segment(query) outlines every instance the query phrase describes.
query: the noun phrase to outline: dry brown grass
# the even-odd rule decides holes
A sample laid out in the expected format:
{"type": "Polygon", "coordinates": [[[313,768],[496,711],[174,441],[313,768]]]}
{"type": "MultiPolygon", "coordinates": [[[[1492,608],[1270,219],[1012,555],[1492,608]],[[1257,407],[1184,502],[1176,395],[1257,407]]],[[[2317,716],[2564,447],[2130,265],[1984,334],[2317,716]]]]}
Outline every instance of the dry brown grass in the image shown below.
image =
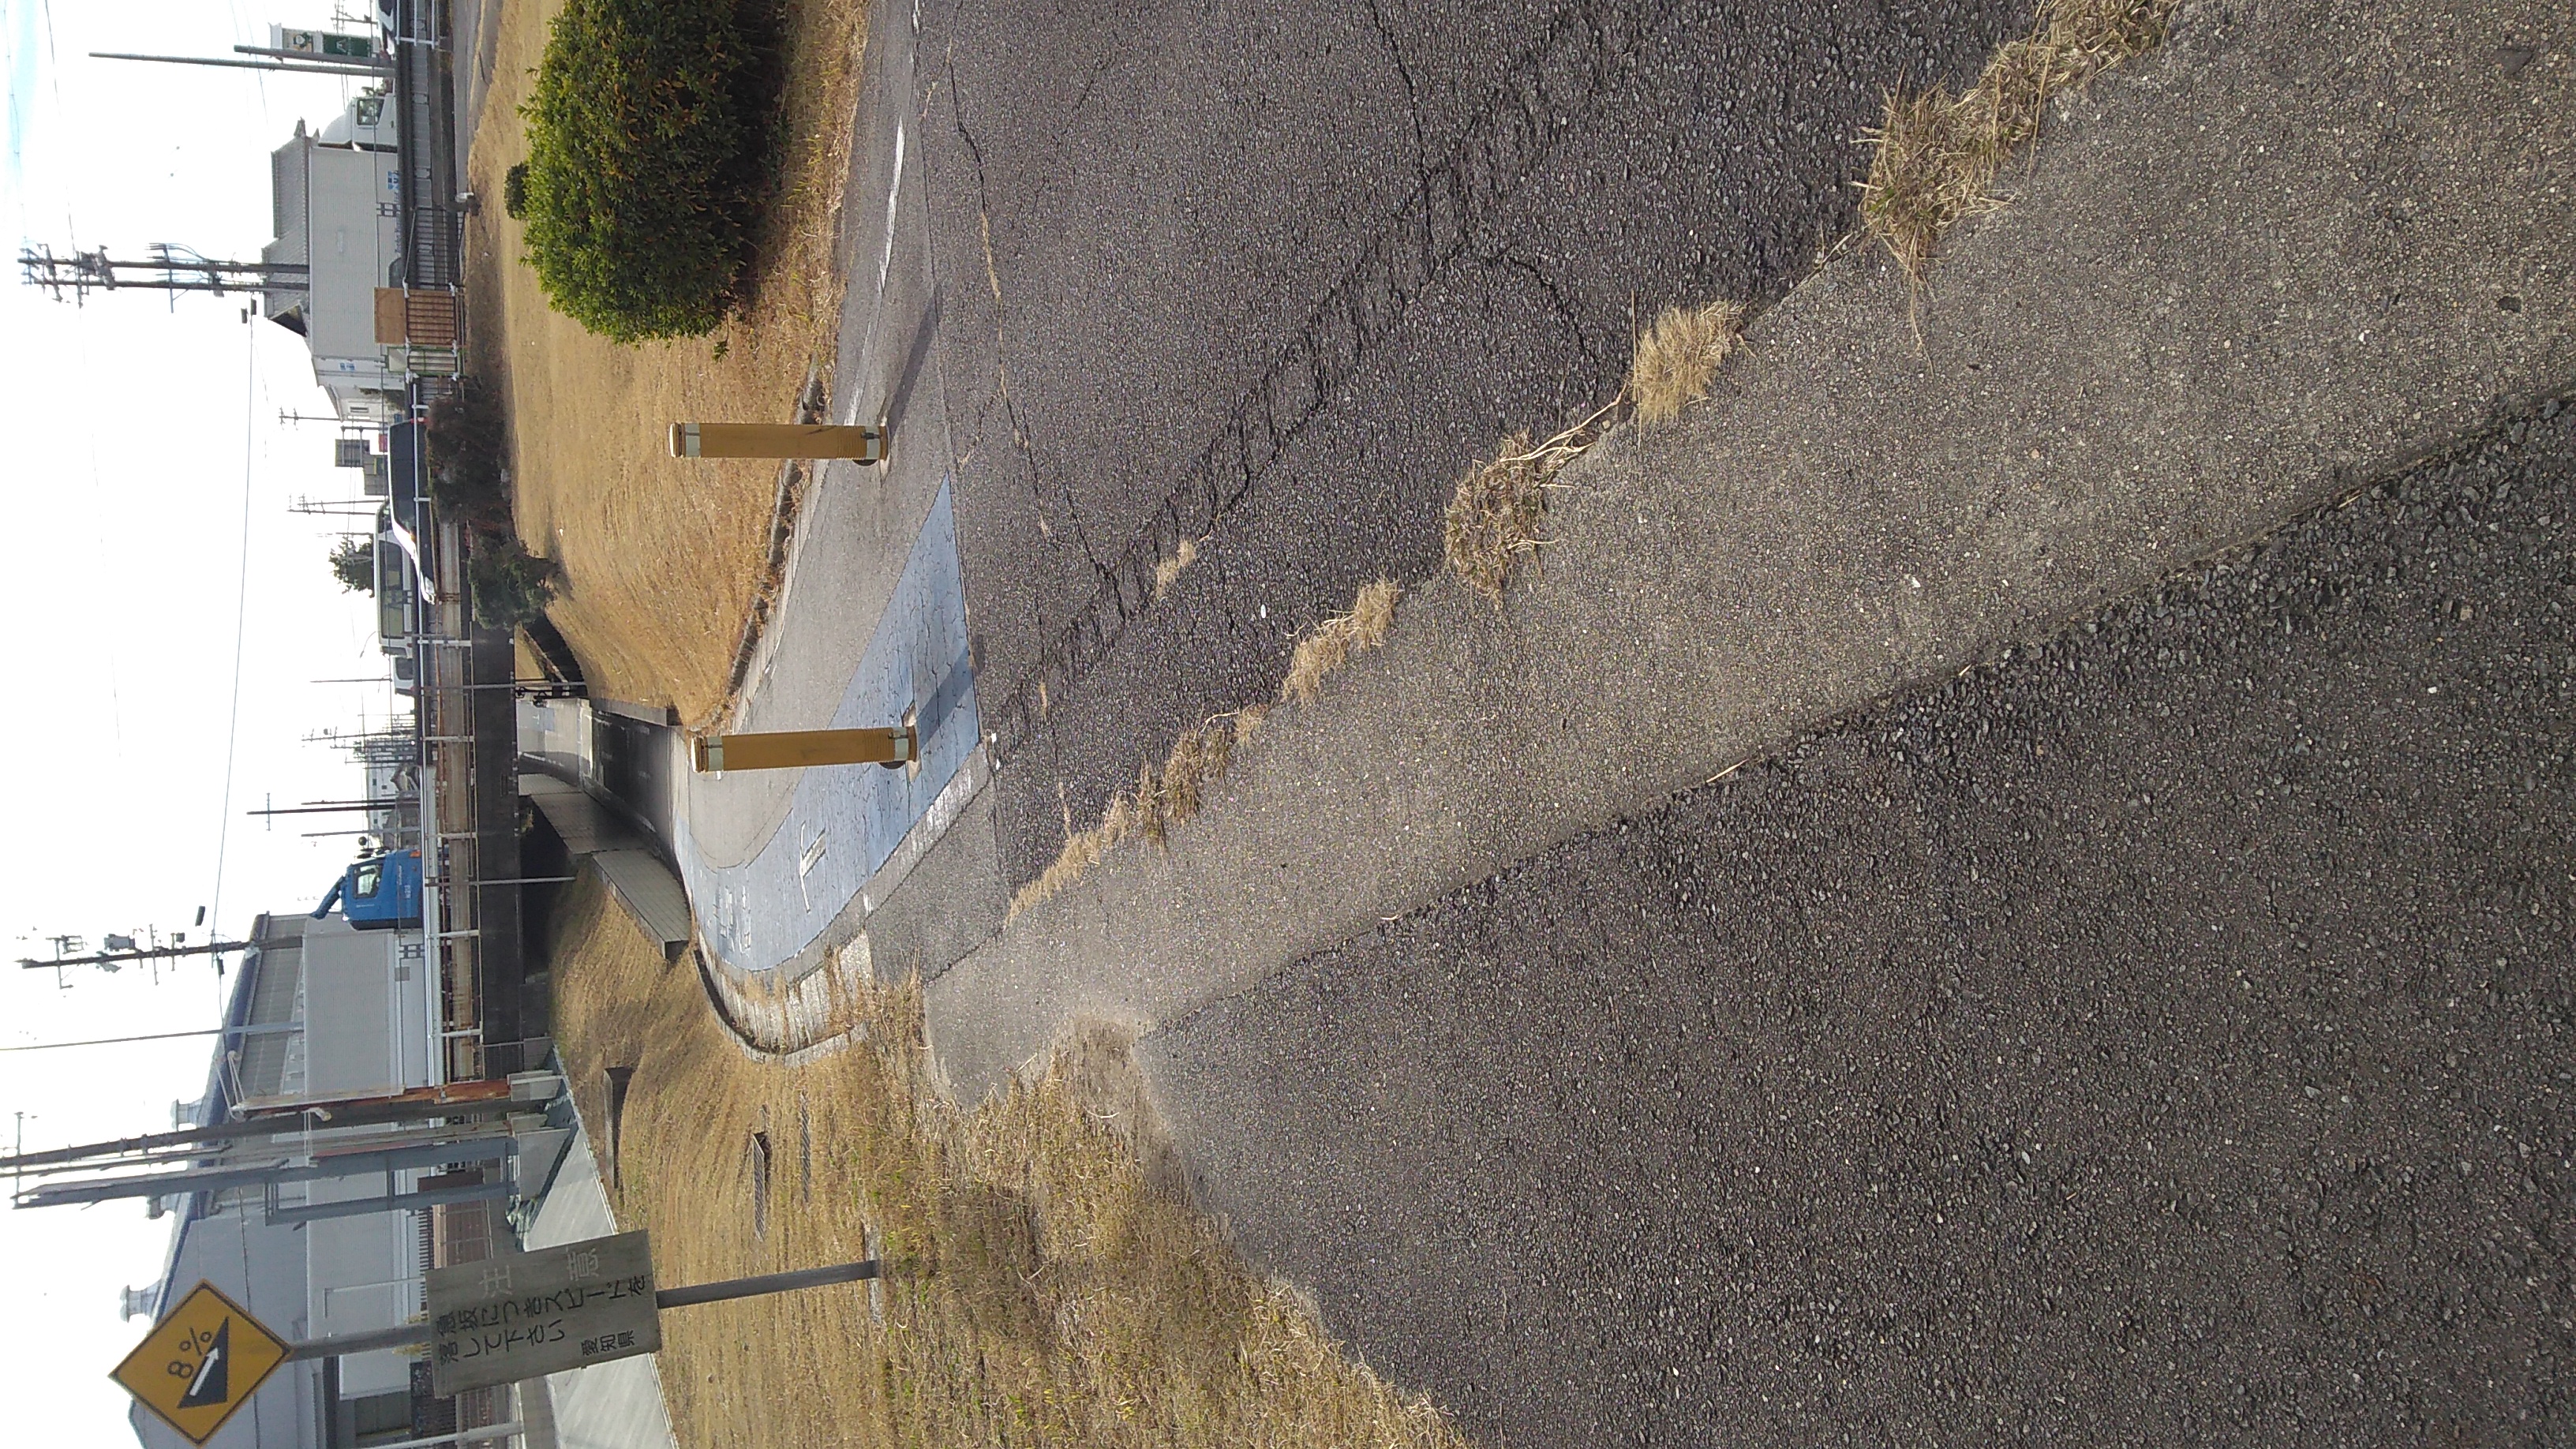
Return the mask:
{"type": "Polygon", "coordinates": [[[1153,581],[1152,600],[1160,603],[1184,570],[1196,562],[1199,551],[1199,540],[1185,538],[1181,542],[1174,556],[1157,563],[1153,581]]]}
{"type": "Polygon", "coordinates": [[[1251,707],[1212,719],[1182,733],[1159,770],[1149,764],[1140,767],[1137,787],[1115,797],[1097,824],[1080,831],[1068,830],[1065,846],[1040,875],[1014,893],[1006,914],[1011,918],[1058,893],[1127,839],[1139,836],[1162,845],[1170,829],[1196,816],[1205,802],[1205,789],[1225,775],[1237,747],[1252,737],[1266,718],[1267,708],[1251,707]]]}
{"type": "Polygon", "coordinates": [[[467,279],[472,367],[506,398],[513,424],[517,525],[531,548],[563,563],[570,587],[550,613],[600,695],[678,707],[695,724],[721,712],[735,656],[766,572],[778,494],[778,466],[753,460],[672,460],[663,441],[671,421],[692,418],[790,420],[812,365],[830,369],[843,285],[838,221],[865,35],[866,0],[783,0],[790,56],[779,190],[757,233],[746,305],[715,338],[624,347],[594,336],[549,308],[521,254],[521,227],[498,206],[504,170],[526,154],[518,106],[527,96],[558,0],[514,0],[500,8],[494,74],[467,171],[470,188],[493,201],[467,224],[467,279]]]}
{"type": "Polygon", "coordinates": [[[1457,483],[1445,512],[1444,557],[1453,573],[1500,608],[1512,570],[1522,558],[1536,559],[1538,549],[1547,541],[1539,530],[1547,509],[1545,495],[1563,468],[1600,438],[1600,423],[1622,400],[1616,399],[1582,422],[1534,446],[1526,429],[1502,440],[1495,457],[1472,466],[1457,483]]]}
{"type": "Polygon", "coordinates": [[[1862,205],[1864,224],[1918,284],[1942,234],[1962,217],[1997,204],[1991,184],[2013,149],[2037,135],[2049,97],[2080,87],[2095,75],[2160,43],[2180,0],[2042,0],[2031,34],[2000,47],[1969,91],[1953,99],[1944,88],[1890,93],[1883,125],[1867,136],[1874,148],[1862,205]]]}
{"type": "Polygon", "coordinates": [[[1121,1040],[1095,1030],[1059,1056],[1048,1076],[968,1115],[935,1094],[924,1069],[917,985],[867,991],[841,1012],[866,1037],[801,1068],[748,1057],[722,1032],[687,966],[672,967],[595,884],[583,884],[568,903],[553,953],[559,1045],[587,1121],[601,1134],[605,1067],[634,1066],[613,1201],[621,1228],[651,1230],[658,1277],[677,1284],[863,1257],[871,1221],[891,1265],[882,1325],[872,1321],[864,1288],[824,1288],[670,1312],[660,1370],[682,1446],[1083,1445],[1465,1449],[1433,1407],[1397,1393],[1339,1351],[1294,1292],[1254,1276],[1174,1190],[1175,1174],[1121,1040]],[[773,1161],[765,1214],[753,1202],[751,1133],[767,1132],[773,1161]]]}
{"type": "MultiPolygon", "coordinates": [[[[1225,775],[1236,751],[1266,722],[1270,706],[1249,706],[1183,731],[1159,769],[1150,763],[1141,766],[1135,788],[1115,796],[1096,824],[1075,832],[1067,818],[1067,840],[1052,863],[1013,895],[1005,916],[1012,918],[1055,895],[1132,837],[1164,845],[1170,829],[1198,815],[1205,802],[1205,790],[1225,775]]],[[[1401,588],[1383,578],[1360,588],[1350,613],[1323,620],[1299,640],[1278,699],[1304,704],[1318,696],[1324,678],[1354,655],[1382,644],[1392,627],[1401,588]]]]}
{"type": "Polygon", "coordinates": [[[1668,306],[1636,344],[1628,388],[1636,419],[1646,426],[1677,420],[1685,404],[1705,398],[1718,369],[1742,344],[1743,307],[1723,299],[1695,309],[1668,306]]]}
{"type": "Polygon", "coordinates": [[[1283,702],[1308,703],[1317,697],[1323,680],[1353,655],[1379,646],[1391,630],[1402,589],[1390,580],[1381,579],[1359,589],[1351,613],[1323,620],[1298,641],[1278,697],[1283,702]]]}

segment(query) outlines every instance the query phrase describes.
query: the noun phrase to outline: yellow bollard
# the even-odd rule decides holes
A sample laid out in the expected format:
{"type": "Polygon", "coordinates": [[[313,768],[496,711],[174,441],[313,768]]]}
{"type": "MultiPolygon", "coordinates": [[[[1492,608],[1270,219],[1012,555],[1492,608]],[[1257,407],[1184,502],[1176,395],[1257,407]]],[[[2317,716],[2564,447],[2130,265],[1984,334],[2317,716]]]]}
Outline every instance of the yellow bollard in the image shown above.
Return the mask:
{"type": "Polygon", "coordinates": [[[701,736],[693,741],[693,764],[698,773],[872,763],[896,769],[919,757],[918,731],[908,725],[894,728],[862,728],[701,736]]]}
{"type": "Polygon", "coordinates": [[[848,459],[866,463],[884,462],[887,439],[884,425],[858,425],[679,422],[672,423],[668,442],[674,458],[848,459]]]}

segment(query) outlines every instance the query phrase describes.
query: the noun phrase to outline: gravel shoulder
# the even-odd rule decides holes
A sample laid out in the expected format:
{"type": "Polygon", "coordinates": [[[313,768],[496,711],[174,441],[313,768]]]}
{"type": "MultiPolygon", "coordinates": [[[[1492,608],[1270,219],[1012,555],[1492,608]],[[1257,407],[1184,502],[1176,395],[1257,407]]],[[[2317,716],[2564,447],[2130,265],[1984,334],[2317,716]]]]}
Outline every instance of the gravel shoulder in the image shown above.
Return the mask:
{"type": "Polygon", "coordinates": [[[1139,1049],[1198,1191],[1251,1256],[1315,1290],[1331,1327],[1393,1380],[1434,1394],[1481,1443],[1516,1445],[1871,1442],[2152,1444],[2563,1443],[2576,1431],[2576,987],[2568,947],[2576,914],[2576,408],[2487,439],[1962,678],[1808,732],[1777,756],[1438,901],[1163,1028],[1139,1049]]]}

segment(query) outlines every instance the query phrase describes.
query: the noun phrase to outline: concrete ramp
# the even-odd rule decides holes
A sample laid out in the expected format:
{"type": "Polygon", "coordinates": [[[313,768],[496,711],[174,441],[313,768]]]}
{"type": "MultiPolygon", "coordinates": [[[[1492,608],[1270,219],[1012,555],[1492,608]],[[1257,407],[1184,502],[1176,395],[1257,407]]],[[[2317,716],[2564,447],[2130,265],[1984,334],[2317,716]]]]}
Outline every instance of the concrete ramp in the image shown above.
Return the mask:
{"type": "Polygon", "coordinates": [[[521,777],[521,793],[536,805],[576,859],[590,862],[647,936],[660,944],[666,956],[675,958],[692,941],[692,916],[683,884],[662,855],[616,812],[582,789],[548,775],[529,773],[521,777]]]}

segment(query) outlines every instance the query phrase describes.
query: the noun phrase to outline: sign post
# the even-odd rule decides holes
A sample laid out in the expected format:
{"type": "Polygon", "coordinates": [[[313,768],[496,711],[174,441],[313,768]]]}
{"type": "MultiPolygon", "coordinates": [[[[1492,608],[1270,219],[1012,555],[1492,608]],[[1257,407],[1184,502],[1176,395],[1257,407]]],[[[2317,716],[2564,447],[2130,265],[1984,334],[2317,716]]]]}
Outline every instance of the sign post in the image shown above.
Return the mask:
{"type": "Polygon", "coordinates": [[[191,1443],[203,1446],[289,1355],[289,1345],[207,1282],[200,1282],[113,1371],[111,1377],[191,1443]]]}
{"type": "Polygon", "coordinates": [[[804,768],[842,764],[873,763],[896,769],[921,758],[918,729],[909,724],[891,728],[855,728],[700,736],[692,741],[693,768],[699,773],[719,773],[729,770],[804,768]]]}
{"type": "Polygon", "coordinates": [[[864,463],[885,462],[888,430],[883,422],[871,425],[792,424],[675,422],[668,433],[671,456],[678,458],[846,459],[864,463]]]}
{"type": "Polygon", "coordinates": [[[435,1269],[426,1276],[429,1346],[433,1391],[442,1396],[655,1351],[661,1346],[658,1310],[872,1279],[881,1272],[875,1259],[663,1290],[654,1285],[647,1233],[635,1232],[435,1269]]]}
{"type": "MultiPolygon", "coordinates": [[[[875,1259],[667,1289],[654,1285],[647,1233],[637,1231],[534,1251],[510,1253],[429,1271],[425,1281],[428,1321],[297,1343],[283,1340],[208,1283],[200,1282],[113,1371],[113,1378],[192,1443],[202,1446],[283,1362],[427,1345],[433,1392],[441,1397],[659,1350],[659,1310],[878,1278],[882,1269],[875,1259]]],[[[515,1424],[389,1446],[394,1449],[515,1432],[515,1424]]]]}

